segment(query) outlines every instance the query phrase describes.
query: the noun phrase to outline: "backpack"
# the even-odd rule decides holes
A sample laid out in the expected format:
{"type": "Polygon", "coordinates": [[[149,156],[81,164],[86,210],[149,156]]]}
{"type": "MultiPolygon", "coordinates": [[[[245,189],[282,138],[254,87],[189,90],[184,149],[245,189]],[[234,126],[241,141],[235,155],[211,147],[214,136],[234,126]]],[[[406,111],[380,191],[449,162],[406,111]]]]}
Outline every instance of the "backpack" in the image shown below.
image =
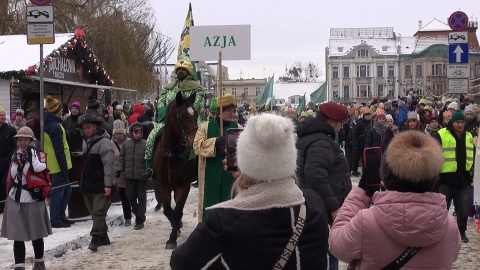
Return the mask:
{"type": "MultiPolygon", "coordinates": [[[[34,199],[42,201],[50,197],[51,189],[51,179],[50,174],[48,168],[40,172],[35,172],[33,168],[32,161],[31,152],[32,148],[29,147],[29,151],[28,160],[30,163],[30,167],[26,175],[27,186],[26,188],[32,197],[34,199]]],[[[35,148],[32,149],[36,151],[38,158],[40,162],[47,164],[47,154],[35,148]]]]}

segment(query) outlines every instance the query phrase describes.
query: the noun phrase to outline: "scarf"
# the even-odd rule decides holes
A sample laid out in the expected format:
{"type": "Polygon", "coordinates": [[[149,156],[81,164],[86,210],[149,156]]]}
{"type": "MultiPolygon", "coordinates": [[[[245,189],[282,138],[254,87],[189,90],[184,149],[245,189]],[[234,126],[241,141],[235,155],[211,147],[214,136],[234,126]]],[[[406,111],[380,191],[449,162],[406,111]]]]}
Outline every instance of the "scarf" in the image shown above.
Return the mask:
{"type": "Polygon", "coordinates": [[[378,134],[383,135],[385,131],[388,127],[388,123],[385,122],[383,123],[376,121],[373,124],[373,128],[375,129],[378,134]]]}
{"type": "Polygon", "coordinates": [[[127,139],[126,136],[123,136],[123,139],[117,139],[113,138],[114,142],[115,142],[121,146],[126,140],[127,139]]]}

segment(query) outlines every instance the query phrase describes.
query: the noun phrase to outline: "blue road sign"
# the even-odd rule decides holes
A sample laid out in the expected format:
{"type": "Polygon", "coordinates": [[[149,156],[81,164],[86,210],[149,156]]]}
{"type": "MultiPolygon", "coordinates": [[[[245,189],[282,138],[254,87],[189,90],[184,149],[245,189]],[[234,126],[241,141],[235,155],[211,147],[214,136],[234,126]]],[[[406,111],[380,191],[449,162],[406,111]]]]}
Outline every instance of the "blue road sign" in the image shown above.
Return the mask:
{"type": "Polygon", "coordinates": [[[452,30],[457,31],[461,31],[465,29],[468,25],[468,17],[465,13],[460,11],[455,11],[457,12],[452,13],[448,20],[448,23],[452,30]]]}
{"type": "Polygon", "coordinates": [[[458,63],[467,64],[469,61],[469,50],[468,43],[462,43],[460,44],[449,44],[449,64],[460,64],[458,63]]]}

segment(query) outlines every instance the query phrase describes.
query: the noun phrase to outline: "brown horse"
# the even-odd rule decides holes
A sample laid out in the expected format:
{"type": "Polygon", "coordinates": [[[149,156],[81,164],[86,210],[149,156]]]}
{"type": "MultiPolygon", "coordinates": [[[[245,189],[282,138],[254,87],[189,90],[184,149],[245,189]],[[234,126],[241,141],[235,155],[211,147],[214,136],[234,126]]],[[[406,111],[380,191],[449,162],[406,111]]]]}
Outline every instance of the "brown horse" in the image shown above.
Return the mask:
{"type": "Polygon", "coordinates": [[[153,169],[156,181],[159,183],[159,191],[162,201],[164,215],[167,217],[171,224],[172,230],[169,238],[166,244],[166,249],[175,249],[177,246],[177,238],[180,233],[180,229],[182,226],[183,211],[190,189],[191,182],[197,177],[197,159],[195,158],[188,160],[188,153],[192,148],[193,143],[198,127],[197,122],[198,112],[194,109],[195,93],[185,100],[180,92],[178,92],[175,99],[168,105],[164,122],[165,124],[163,134],[158,138],[159,142],[154,151],[153,162],[153,169]],[[174,193],[175,209],[171,207],[172,191],[174,193]]]}

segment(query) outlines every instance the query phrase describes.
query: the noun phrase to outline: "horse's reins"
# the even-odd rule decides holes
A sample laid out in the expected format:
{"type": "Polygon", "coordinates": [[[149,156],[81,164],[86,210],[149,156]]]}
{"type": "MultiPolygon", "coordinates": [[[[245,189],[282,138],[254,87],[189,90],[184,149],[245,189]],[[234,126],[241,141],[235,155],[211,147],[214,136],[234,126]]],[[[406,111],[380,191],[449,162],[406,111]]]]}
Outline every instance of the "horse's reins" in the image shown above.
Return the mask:
{"type": "MultiPolygon", "coordinates": [[[[192,131],[197,130],[198,130],[198,126],[199,125],[195,124],[195,127],[185,132],[185,128],[183,124],[180,120],[180,117],[178,113],[178,109],[176,105],[175,107],[175,112],[177,121],[181,128],[183,135],[183,139],[181,143],[182,146],[187,147],[188,137],[188,136],[192,131]]],[[[179,153],[176,154],[172,153],[173,152],[169,150],[164,153],[165,154],[163,155],[168,157],[167,166],[170,173],[176,172],[182,170],[185,165],[187,161],[187,159],[183,159],[183,163],[178,169],[172,170],[170,167],[170,157],[177,156],[179,156],[179,153]]]]}

